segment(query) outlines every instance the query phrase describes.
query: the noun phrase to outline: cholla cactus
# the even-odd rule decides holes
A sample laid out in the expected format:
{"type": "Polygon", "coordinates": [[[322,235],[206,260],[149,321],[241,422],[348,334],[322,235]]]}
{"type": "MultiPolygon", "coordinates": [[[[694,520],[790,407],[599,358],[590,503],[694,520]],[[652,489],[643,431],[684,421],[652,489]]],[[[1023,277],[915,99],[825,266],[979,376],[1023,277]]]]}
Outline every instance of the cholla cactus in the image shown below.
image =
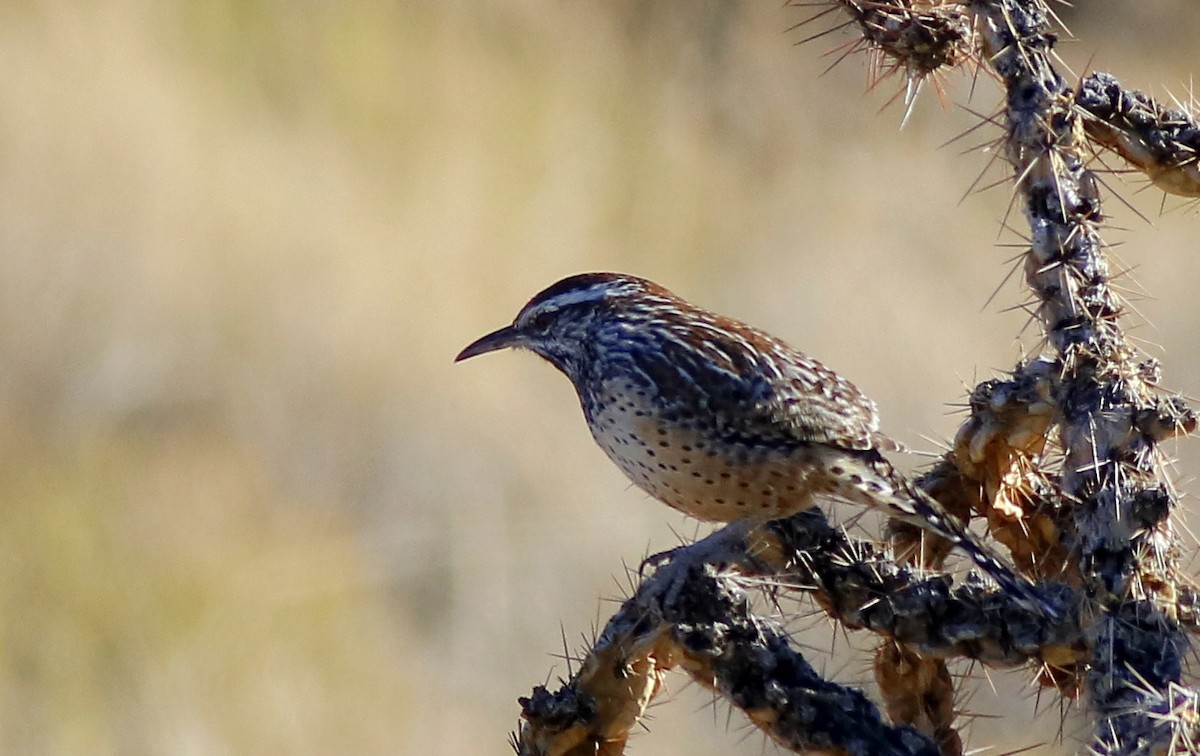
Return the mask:
{"type": "Polygon", "coordinates": [[[994,667],[1028,666],[1043,686],[1068,699],[1080,697],[1093,719],[1093,753],[1189,753],[1200,747],[1200,715],[1196,693],[1183,677],[1189,634],[1198,625],[1196,591],[1179,569],[1180,550],[1172,519],[1177,502],[1159,446],[1165,439],[1194,430],[1197,418],[1181,399],[1160,390],[1158,364],[1138,352],[1122,333],[1123,302],[1110,285],[1112,275],[1100,236],[1105,221],[1097,179],[1088,166],[1095,150],[1112,149],[1166,192],[1200,197],[1200,131],[1186,107],[1168,108],[1100,73],[1071,84],[1053,65],[1053,16],[1042,0],[983,0],[961,3],[828,0],[817,17],[839,14],[860,33],[845,51],[870,50],[878,72],[900,72],[910,105],[922,82],[953,67],[985,66],[1005,89],[1003,111],[994,119],[1028,229],[1023,272],[1044,337],[1043,352],[971,391],[968,416],[948,451],[919,482],[926,492],[963,519],[978,515],[1024,575],[1044,583],[1064,611],[1057,619],[1024,610],[1011,596],[973,582],[952,589],[950,577],[936,573],[948,548],[899,523],[889,528],[887,547],[848,538],[814,512],[751,530],[733,525],[678,553],[670,564],[643,582],[607,624],[570,679],[556,693],[540,687],[522,702],[524,722],[513,744],[523,754],[618,754],[670,669],[679,668],[727,700],[784,748],[862,754],[956,754],[964,750],[955,722],[954,689],[945,661],[965,657],[994,667]],[[775,625],[751,612],[746,592],[761,584],[811,592],[822,609],[846,627],[879,635],[875,669],[887,717],[859,691],[821,679],[775,625]]]}

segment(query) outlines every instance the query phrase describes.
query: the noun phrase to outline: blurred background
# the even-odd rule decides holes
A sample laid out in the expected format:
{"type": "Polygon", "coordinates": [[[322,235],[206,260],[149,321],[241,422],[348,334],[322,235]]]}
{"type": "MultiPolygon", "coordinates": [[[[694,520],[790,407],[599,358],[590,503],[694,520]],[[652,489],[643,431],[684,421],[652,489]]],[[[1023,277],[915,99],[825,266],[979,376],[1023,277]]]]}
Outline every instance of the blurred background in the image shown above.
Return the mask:
{"type": "MultiPolygon", "coordinates": [[[[999,102],[991,80],[948,77],[944,104],[927,88],[903,132],[895,78],[870,91],[865,58],[854,56],[820,77],[845,30],[797,47],[803,37],[835,26],[834,16],[788,33],[813,10],[759,1],[404,0],[400,2],[110,0],[0,3],[0,689],[0,752],[37,754],[504,753],[521,694],[565,671],[561,646],[580,647],[626,591],[625,567],[704,529],[634,491],[589,439],[568,381],[528,354],[501,354],[454,366],[452,356],[471,339],[508,321],[531,294],[568,273],[609,268],[650,276],[698,303],[767,328],[850,376],[880,403],[886,432],[928,453],[953,434],[965,389],[1038,347],[1016,278],[1003,286],[1016,238],[1000,231],[1010,195],[1006,186],[964,197],[989,155],[962,151],[995,137],[988,127],[938,149],[975,124],[999,102]]],[[[1163,196],[1135,177],[1105,177],[1147,220],[1110,198],[1117,248],[1137,309],[1131,332],[1165,365],[1166,387],[1200,396],[1197,207],[1163,196]]],[[[1059,50],[1071,67],[1110,69],[1130,85],[1187,98],[1200,19],[1195,2],[1091,2],[1060,11],[1080,39],[1059,50]]],[[[1045,741],[1040,753],[1074,752],[1083,726],[1047,697],[1039,705],[1023,674],[995,673],[962,706],[978,715],[971,744],[1006,750],[1045,741]]],[[[662,754],[772,753],[773,747],[677,674],[634,752],[662,754]]],[[[817,618],[801,629],[813,662],[837,679],[870,686],[869,637],[844,636],[817,618]]],[[[1184,441],[1178,475],[1186,496],[1199,458],[1184,441]]]]}

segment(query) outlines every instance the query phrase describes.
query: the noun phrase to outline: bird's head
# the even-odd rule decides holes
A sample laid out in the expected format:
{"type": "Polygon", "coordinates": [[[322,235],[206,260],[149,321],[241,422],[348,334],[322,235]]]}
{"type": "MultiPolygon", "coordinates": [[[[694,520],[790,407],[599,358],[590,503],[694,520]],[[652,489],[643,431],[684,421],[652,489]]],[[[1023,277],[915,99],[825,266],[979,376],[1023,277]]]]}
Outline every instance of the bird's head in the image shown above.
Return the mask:
{"type": "Polygon", "coordinates": [[[647,319],[642,311],[655,301],[662,302],[674,298],[669,292],[650,281],[632,276],[613,273],[583,273],[560,280],[533,297],[519,312],[512,323],[474,341],[457,355],[455,362],[486,353],[512,347],[528,349],[548,360],[574,380],[578,380],[596,353],[596,347],[608,337],[619,337],[625,323],[631,325],[647,319]]]}

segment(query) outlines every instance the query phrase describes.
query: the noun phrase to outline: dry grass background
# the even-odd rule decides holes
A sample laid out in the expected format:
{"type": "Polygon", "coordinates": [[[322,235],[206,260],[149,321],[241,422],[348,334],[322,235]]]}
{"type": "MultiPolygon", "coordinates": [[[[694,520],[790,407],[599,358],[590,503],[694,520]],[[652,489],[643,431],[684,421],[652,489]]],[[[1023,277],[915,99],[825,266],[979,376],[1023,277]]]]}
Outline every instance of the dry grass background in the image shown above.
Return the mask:
{"type": "MultiPolygon", "coordinates": [[[[615,268],[654,277],[696,301],[772,329],[850,375],[880,402],[888,431],[918,450],[952,434],[964,385],[1014,363],[1024,314],[1000,312],[1022,296],[1012,283],[986,308],[1011,251],[992,247],[1008,199],[1004,187],[958,201],[986,160],[937,147],[975,122],[927,93],[902,133],[898,106],[876,115],[897,84],[866,94],[862,58],[817,78],[840,34],[796,49],[784,29],[805,15],[776,3],[531,0],[360,2],[112,0],[105,2],[0,4],[0,543],[0,751],[11,753],[501,753],[521,696],[555,666],[561,626],[572,643],[608,612],[624,567],[696,527],[632,490],[591,444],[567,382],[528,355],[501,355],[454,367],[451,356],[470,339],[507,320],[533,291],[572,271],[615,268]]],[[[1120,192],[1154,220],[1152,227],[1110,200],[1137,281],[1156,298],[1138,303],[1171,387],[1200,396],[1197,216],[1195,205],[1159,215],[1160,195],[1132,180],[1120,192]]],[[[1068,17],[1084,41],[1062,47],[1068,62],[1113,70],[1130,84],[1184,91],[1196,67],[1200,12],[1190,0],[1152,3],[1088,2],[1068,17]]],[[[759,753],[765,745],[695,690],[675,692],[636,747],[642,753],[759,753]]],[[[1055,737],[1057,707],[1025,726],[1034,705],[1020,675],[994,675],[999,697],[984,685],[967,707],[982,713],[973,742],[1011,747],[1055,737]]],[[[870,639],[842,638],[816,620],[805,639],[821,648],[870,647],[870,639]]],[[[851,652],[825,665],[842,680],[867,680],[865,661],[851,652]]],[[[991,111],[997,90],[981,80],[971,107],[991,111]]],[[[1200,458],[1182,443],[1184,490],[1200,458]]],[[[970,81],[952,79],[956,99],[965,100],[970,81]]]]}

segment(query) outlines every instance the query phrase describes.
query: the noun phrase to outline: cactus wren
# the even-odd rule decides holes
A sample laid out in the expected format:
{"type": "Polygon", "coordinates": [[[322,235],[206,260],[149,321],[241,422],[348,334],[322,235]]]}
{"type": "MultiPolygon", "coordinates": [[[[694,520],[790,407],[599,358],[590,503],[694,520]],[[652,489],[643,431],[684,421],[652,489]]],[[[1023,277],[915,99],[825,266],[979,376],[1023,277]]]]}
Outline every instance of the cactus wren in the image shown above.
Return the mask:
{"type": "Polygon", "coordinates": [[[692,305],[651,281],[615,273],[586,273],[561,280],[530,299],[511,324],[474,341],[456,357],[456,361],[512,346],[532,350],[563,372],[573,383],[595,441],[636,485],[668,505],[700,520],[725,522],[748,519],[764,522],[789,516],[814,506],[816,497],[829,497],[876,508],[951,541],[1016,598],[1045,612],[1044,602],[987,547],[928,495],[905,480],[880,453],[900,448],[879,432],[876,405],[847,380],[815,360],[760,330],[692,305]]]}

